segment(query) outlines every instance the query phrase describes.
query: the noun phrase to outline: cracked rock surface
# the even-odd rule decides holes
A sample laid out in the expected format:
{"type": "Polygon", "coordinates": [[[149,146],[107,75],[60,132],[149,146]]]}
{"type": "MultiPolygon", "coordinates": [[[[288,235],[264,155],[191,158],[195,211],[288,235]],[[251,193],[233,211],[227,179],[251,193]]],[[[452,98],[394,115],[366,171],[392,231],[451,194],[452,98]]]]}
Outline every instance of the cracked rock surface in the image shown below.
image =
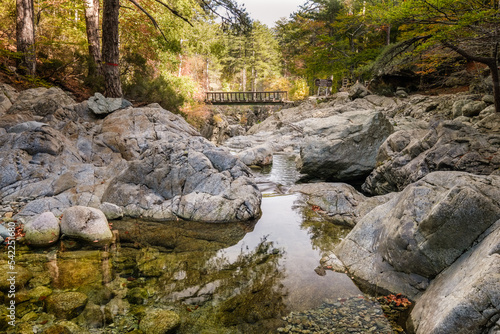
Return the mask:
{"type": "Polygon", "coordinates": [[[380,292],[401,293],[415,300],[417,305],[411,314],[411,325],[416,329],[415,333],[491,333],[483,330],[487,325],[488,330],[494,327],[499,315],[500,280],[499,251],[500,235],[498,231],[500,215],[500,176],[493,175],[485,176],[450,171],[430,173],[417,182],[411,184],[386,203],[377,207],[364,216],[336,249],[336,254],[350,272],[361,283],[380,292]]]}
{"type": "Polygon", "coordinates": [[[10,100],[10,108],[0,114],[0,203],[7,207],[11,203],[27,203],[18,214],[29,220],[44,212],[51,212],[58,216],[68,207],[79,206],[114,209],[104,211],[116,216],[140,217],[157,220],[171,220],[179,218],[212,222],[225,222],[257,218],[260,214],[261,195],[254,183],[249,169],[227,151],[218,148],[199,135],[197,131],[180,117],[154,104],[141,108],[127,108],[118,110],[102,118],[95,115],[88,106],[87,102],[77,103],[60,89],[39,88],[22,92],[10,100]]]}

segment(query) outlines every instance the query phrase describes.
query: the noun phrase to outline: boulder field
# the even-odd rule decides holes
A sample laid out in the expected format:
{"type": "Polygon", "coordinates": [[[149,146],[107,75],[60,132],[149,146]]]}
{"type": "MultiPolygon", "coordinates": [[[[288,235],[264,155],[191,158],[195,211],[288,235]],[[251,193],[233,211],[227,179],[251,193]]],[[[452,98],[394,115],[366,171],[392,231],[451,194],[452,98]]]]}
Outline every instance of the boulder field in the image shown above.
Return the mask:
{"type": "Polygon", "coordinates": [[[304,194],[305,201],[321,219],[354,227],[325,262],[343,273],[346,269],[359,284],[378,294],[403,294],[415,302],[406,324],[409,333],[426,334],[463,333],[500,334],[500,114],[495,112],[489,96],[462,94],[439,96],[414,96],[394,98],[362,94],[357,98],[346,93],[340,93],[323,103],[313,102],[278,112],[250,129],[245,136],[232,137],[225,143],[248,165],[271,164],[275,152],[295,152],[303,179],[343,182],[361,181],[363,194],[348,184],[323,182],[295,185],[289,190],[304,194]]]}
{"type": "Polygon", "coordinates": [[[58,217],[68,208],[78,206],[90,207],[103,212],[107,218],[134,217],[160,221],[183,219],[211,222],[227,222],[253,219],[260,215],[261,195],[253,181],[250,169],[225,150],[217,147],[204,138],[182,118],[154,104],[140,108],[132,108],[129,103],[113,100],[107,101],[101,95],[77,104],[68,94],[57,88],[44,88],[30,89],[19,93],[7,85],[2,85],[0,91],[1,99],[0,114],[0,211],[9,212],[14,204],[22,208],[17,216],[29,221],[46,211],[58,217]]]}

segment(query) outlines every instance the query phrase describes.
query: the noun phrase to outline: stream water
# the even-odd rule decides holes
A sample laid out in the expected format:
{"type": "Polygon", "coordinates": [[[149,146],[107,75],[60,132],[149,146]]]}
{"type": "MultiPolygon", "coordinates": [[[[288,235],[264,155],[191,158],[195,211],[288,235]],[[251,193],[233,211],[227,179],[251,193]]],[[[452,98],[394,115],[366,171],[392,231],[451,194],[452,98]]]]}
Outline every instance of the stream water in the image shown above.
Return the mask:
{"type": "MultiPolygon", "coordinates": [[[[28,296],[42,285],[55,293],[63,291],[79,291],[85,293],[90,300],[84,312],[72,321],[92,333],[126,333],[137,329],[141,318],[152,308],[173,310],[180,315],[181,323],[178,333],[392,333],[379,306],[364,295],[346,274],[323,269],[319,261],[348,233],[347,229],[313,218],[312,212],[298,194],[283,194],[298,179],[293,156],[275,155],[273,168],[255,172],[259,187],[263,193],[262,216],[257,222],[225,224],[204,224],[193,222],[176,222],[164,223],[129,220],[115,221],[113,226],[118,232],[120,241],[107,250],[84,250],[74,241],[65,241],[58,248],[36,251],[19,249],[18,262],[32,271],[33,277],[24,293],[28,296]]],[[[58,320],[37,300],[26,298],[17,307],[20,328],[26,327],[26,333],[39,333],[58,320]]]]}

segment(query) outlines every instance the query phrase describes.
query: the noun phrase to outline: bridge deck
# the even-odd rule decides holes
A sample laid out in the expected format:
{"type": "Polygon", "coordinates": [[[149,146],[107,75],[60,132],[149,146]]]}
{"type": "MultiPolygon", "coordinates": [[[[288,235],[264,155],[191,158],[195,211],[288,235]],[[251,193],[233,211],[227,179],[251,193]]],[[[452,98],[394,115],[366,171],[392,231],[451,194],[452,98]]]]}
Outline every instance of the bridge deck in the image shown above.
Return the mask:
{"type": "Polygon", "coordinates": [[[207,92],[205,102],[211,104],[217,105],[246,104],[282,104],[287,102],[288,96],[288,92],[284,91],[275,91],[273,92],[207,92]]]}

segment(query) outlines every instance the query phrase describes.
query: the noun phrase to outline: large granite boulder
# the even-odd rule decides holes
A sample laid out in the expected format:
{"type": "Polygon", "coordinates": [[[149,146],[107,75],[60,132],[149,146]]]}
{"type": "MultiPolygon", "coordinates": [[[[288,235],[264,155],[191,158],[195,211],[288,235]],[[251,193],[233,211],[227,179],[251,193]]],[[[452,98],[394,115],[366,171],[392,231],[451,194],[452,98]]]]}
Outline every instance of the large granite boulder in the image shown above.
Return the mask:
{"type": "Polygon", "coordinates": [[[250,178],[250,171],[245,165],[225,151],[213,147],[205,138],[193,137],[154,146],[143,154],[140,159],[130,162],[127,168],[113,179],[101,200],[121,207],[125,216],[134,217],[141,217],[158,220],[172,220],[178,217],[191,220],[215,222],[246,220],[257,217],[260,213],[261,194],[250,178]]]}
{"type": "Polygon", "coordinates": [[[495,132],[482,133],[473,126],[456,121],[443,121],[434,123],[428,131],[415,130],[411,131],[399,131],[391,135],[380,148],[377,157],[377,167],[366,180],[362,187],[364,191],[373,194],[382,194],[395,191],[400,191],[408,185],[420,179],[429,173],[435,171],[463,171],[480,175],[488,175],[500,168],[500,128],[495,132]]]}
{"type": "Polygon", "coordinates": [[[491,227],[500,217],[500,176],[479,176],[461,172],[435,172],[429,174],[419,181],[408,186],[390,201],[375,208],[362,218],[336,250],[338,256],[353,275],[363,282],[381,291],[400,292],[412,298],[417,298],[427,287],[430,281],[453,264],[461,256],[471,248],[475,247],[481,235],[491,227]]]}
{"type": "Polygon", "coordinates": [[[380,146],[393,131],[393,127],[381,112],[365,110],[348,112],[322,119],[311,119],[296,123],[303,128],[304,138],[301,148],[302,169],[301,173],[306,174],[311,178],[317,178],[329,181],[342,181],[355,180],[365,177],[375,168],[377,152],[380,146]]]}
{"type": "Polygon", "coordinates": [[[112,241],[113,235],[109,227],[107,219],[103,212],[97,209],[83,206],[77,206],[66,209],[63,213],[63,216],[61,220],[61,233],[68,237],[79,239],[92,243],[95,243],[99,245],[109,243],[112,241]]]}
{"type": "Polygon", "coordinates": [[[40,87],[40,88],[29,89],[21,92],[13,104],[7,111],[8,114],[30,114],[36,116],[46,116],[54,113],[59,109],[63,107],[75,104],[74,99],[61,89],[57,87],[47,88],[40,87]]]}
{"type": "Polygon", "coordinates": [[[419,299],[409,317],[407,327],[417,334],[426,334],[449,333],[462,334],[499,333],[500,327],[500,220],[486,232],[483,240],[465,253],[450,266],[435,278],[426,291],[419,299]]]}

